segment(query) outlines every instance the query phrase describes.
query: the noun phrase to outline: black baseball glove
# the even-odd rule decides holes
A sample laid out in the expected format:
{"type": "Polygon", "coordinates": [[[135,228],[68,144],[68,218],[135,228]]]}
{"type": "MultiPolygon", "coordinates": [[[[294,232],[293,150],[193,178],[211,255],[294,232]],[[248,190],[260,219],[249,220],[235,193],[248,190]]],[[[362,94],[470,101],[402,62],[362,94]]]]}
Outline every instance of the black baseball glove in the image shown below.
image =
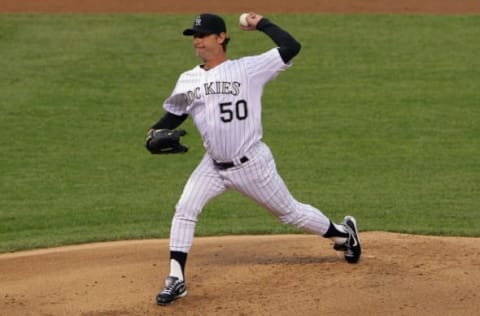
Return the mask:
{"type": "Polygon", "coordinates": [[[188,148],[182,145],[179,141],[181,136],[187,135],[185,130],[156,129],[151,129],[148,133],[145,142],[145,146],[151,154],[161,154],[180,153],[184,153],[188,151],[188,148]]]}

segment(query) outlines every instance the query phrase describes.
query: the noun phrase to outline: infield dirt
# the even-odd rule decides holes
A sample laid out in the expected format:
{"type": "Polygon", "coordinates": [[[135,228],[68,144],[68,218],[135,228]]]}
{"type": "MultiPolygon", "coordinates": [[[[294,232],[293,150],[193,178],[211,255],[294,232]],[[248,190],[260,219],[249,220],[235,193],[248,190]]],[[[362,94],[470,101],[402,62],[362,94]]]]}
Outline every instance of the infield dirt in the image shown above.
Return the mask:
{"type": "MultiPolygon", "coordinates": [[[[329,241],[316,236],[302,235],[212,237],[195,239],[187,267],[188,295],[170,306],[162,307],[156,305],[154,299],[168,271],[168,240],[147,240],[101,243],[13,253],[0,255],[0,315],[294,315],[478,315],[480,308],[480,244],[478,238],[417,236],[378,232],[360,233],[363,244],[363,256],[359,264],[349,265],[332,250],[329,241]]],[[[159,12],[163,13],[240,12],[251,10],[261,13],[270,12],[392,13],[480,14],[480,1],[474,0],[391,0],[245,1],[188,1],[72,0],[3,0],[0,4],[0,12],[45,12],[52,13],[83,12],[92,13],[159,12]]]]}
{"type": "Polygon", "coordinates": [[[162,286],[164,276],[168,273],[168,240],[150,240],[101,243],[0,255],[0,315],[7,315],[271,315],[476,315],[480,307],[480,244],[476,238],[452,238],[416,236],[377,232],[361,233],[364,253],[359,264],[349,265],[333,251],[329,242],[321,237],[306,235],[252,236],[235,236],[215,238],[196,238],[187,266],[188,295],[168,307],[156,306],[154,297],[162,286]]]}

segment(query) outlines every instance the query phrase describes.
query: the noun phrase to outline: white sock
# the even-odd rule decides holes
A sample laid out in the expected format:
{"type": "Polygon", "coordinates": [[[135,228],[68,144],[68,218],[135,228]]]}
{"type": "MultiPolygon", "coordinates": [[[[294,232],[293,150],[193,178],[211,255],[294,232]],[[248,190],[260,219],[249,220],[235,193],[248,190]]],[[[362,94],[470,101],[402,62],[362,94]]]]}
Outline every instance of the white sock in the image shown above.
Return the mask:
{"type": "MultiPolygon", "coordinates": [[[[346,242],[348,238],[346,237],[331,237],[331,240],[333,240],[335,244],[342,244],[346,243],[346,242]]],[[[332,223],[338,231],[343,233],[348,234],[348,233],[345,229],[343,225],[339,225],[334,223],[332,223]]]]}
{"type": "Polygon", "coordinates": [[[334,241],[335,244],[342,244],[346,243],[347,239],[348,238],[342,237],[331,237],[330,239],[334,241]]]}
{"type": "Polygon", "coordinates": [[[343,233],[348,234],[348,233],[345,228],[344,225],[340,225],[338,224],[332,223],[334,226],[338,231],[343,233]]]}
{"type": "Polygon", "coordinates": [[[170,276],[172,276],[176,277],[180,280],[183,281],[184,279],[181,267],[179,263],[176,260],[172,259],[170,261],[170,276]]]}

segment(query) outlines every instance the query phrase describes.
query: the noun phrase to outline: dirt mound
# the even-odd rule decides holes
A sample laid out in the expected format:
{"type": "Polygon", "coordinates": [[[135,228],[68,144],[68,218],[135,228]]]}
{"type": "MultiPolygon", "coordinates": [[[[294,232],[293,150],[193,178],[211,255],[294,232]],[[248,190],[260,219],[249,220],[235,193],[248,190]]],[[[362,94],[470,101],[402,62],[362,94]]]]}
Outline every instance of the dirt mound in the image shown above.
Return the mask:
{"type": "Polygon", "coordinates": [[[361,234],[364,252],[361,262],[355,265],[348,264],[333,251],[328,240],[310,235],[253,236],[209,238],[196,238],[187,266],[188,296],[167,307],[156,306],[154,298],[168,272],[168,240],[151,240],[102,243],[23,252],[0,255],[0,315],[156,315],[162,314],[196,315],[334,315],[342,314],[361,315],[475,315],[480,307],[480,242],[474,238],[444,238],[371,232],[361,234]]]}

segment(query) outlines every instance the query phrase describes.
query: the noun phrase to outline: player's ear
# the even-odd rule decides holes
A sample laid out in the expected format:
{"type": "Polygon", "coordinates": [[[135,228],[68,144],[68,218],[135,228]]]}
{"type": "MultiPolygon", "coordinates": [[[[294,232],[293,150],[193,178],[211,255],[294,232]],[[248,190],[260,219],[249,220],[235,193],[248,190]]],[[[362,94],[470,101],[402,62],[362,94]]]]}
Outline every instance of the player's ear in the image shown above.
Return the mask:
{"type": "Polygon", "coordinates": [[[223,48],[224,52],[226,52],[227,48],[227,44],[229,43],[230,39],[231,38],[228,38],[226,33],[224,32],[223,32],[218,35],[217,36],[217,41],[223,48]]]}
{"type": "Polygon", "coordinates": [[[217,41],[219,44],[223,44],[225,40],[227,37],[225,32],[221,32],[221,33],[217,35],[217,41]]]}

